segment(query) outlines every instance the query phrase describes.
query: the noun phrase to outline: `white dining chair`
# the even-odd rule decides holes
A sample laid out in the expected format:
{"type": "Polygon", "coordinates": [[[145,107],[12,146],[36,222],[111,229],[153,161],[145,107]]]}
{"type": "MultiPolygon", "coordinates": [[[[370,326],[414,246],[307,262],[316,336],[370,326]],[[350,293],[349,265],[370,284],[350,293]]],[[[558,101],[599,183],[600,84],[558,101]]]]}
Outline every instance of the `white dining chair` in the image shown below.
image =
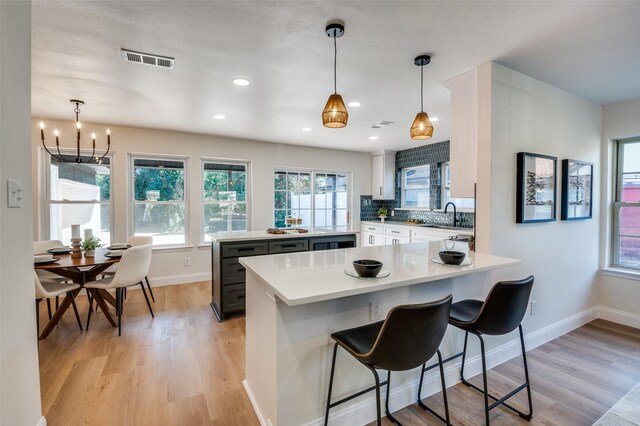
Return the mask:
{"type": "MultiPolygon", "coordinates": [[[[53,248],[63,246],[62,242],[58,240],[42,240],[42,241],[33,241],[33,249],[34,255],[43,254],[48,254],[47,251],[53,248]]],[[[67,281],[67,278],[61,276],[47,270],[37,269],[36,273],[42,281],[46,281],[60,283],[67,281]]],[[[51,320],[52,312],[50,299],[47,299],[47,303],[49,318],[51,320]]],[[[55,297],[56,309],[59,307],[59,297],[55,297]]]]}
{"type": "MultiPolygon", "coordinates": [[[[66,297],[62,304],[65,310],[69,307],[65,303],[66,298],[70,298],[70,303],[73,307],[76,318],[81,331],[83,330],[75,300],[75,296],[72,291],[79,289],[80,285],[72,283],[66,284],[55,281],[45,280],[41,280],[38,274],[34,272],[36,311],[36,317],[37,331],[39,339],[47,336],[40,337],[40,315],[39,304],[44,298],[48,301],[52,298],[57,297],[66,293],[66,297]]],[[[52,321],[50,306],[49,304],[49,321],[52,321]]],[[[63,315],[64,311],[60,314],[63,315]]]]}
{"type": "MultiPolygon", "coordinates": [[[[130,236],[127,240],[127,244],[133,247],[143,245],[153,245],[153,236],[130,236]]],[[[118,267],[118,264],[114,264],[107,269],[103,272],[103,276],[114,275],[118,267]]],[[[150,294],[153,302],[155,303],[155,299],[149,280],[147,276],[145,276],[145,280],[150,294]]],[[[126,288],[125,290],[125,299],[126,297],[126,288]]]]}
{"type": "MultiPolygon", "coordinates": [[[[140,285],[142,289],[147,305],[153,319],[154,316],[153,311],[148,297],[147,296],[143,281],[148,272],[151,260],[152,248],[153,247],[149,244],[129,248],[124,253],[115,274],[102,279],[87,283],[83,286],[89,293],[90,299],[90,303],[95,299],[100,306],[105,306],[104,300],[99,290],[106,290],[115,289],[116,293],[116,312],[118,319],[118,335],[121,336],[121,329],[124,300],[124,289],[131,286],[140,285]]],[[[88,330],[92,312],[92,309],[89,309],[86,329],[88,330]]]]}

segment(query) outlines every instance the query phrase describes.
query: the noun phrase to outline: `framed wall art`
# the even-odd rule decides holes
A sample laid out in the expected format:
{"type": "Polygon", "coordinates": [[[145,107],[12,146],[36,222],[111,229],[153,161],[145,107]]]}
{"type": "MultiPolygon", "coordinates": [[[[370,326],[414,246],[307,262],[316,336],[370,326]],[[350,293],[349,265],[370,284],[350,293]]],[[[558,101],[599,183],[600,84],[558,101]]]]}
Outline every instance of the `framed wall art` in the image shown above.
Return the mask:
{"type": "Polygon", "coordinates": [[[571,220],[592,219],[592,195],[593,173],[593,164],[586,162],[568,159],[562,160],[562,192],[561,215],[561,220],[571,220]]]}
{"type": "Polygon", "coordinates": [[[517,156],[516,223],[528,223],[556,221],[556,175],[557,157],[523,152],[519,152],[517,156]]]}

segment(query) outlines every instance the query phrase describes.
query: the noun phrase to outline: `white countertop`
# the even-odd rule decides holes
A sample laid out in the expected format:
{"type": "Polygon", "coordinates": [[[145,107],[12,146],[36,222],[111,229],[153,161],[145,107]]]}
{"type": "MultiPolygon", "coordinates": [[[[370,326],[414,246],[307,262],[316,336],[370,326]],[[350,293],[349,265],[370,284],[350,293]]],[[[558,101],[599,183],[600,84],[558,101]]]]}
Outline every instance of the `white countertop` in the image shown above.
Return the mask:
{"type": "Polygon", "coordinates": [[[248,240],[279,239],[286,238],[301,238],[313,236],[315,237],[320,236],[351,235],[359,233],[359,231],[347,231],[323,229],[305,228],[310,232],[304,233],[298,233],[294,232],[287,234],[270,234],[265,231],[267,230],[257,231],[242,231],[221,233],[209,234],[213,242],[247,241],[248,240]]]}
{"type": "Polygon", "coordinates": [[[240,263],[260,276],[277,297],[290,306],[299,305],[356,295],[476,273],[521,264],[520,260],[470,252],[473,264],[469,266],[454,266],[435,263],[430,259],[438,257],[439,243],[435,242],[319,251],[240,258],[240,263]],[[343,271],[347,268],[352,268],[352,262],[357,259],[375,259],[383,262],[383,270],[391,272],[387,278],[375,279],[352,278],[343,271]]]}
{"type": "Polygon", "coordinates": [[[473,235],[473,228],[452,227],[444,226],[435,226],[428,224],[417,224],[407,223],[395,221],[387,221],[383,222],[379,221],[361,221],[361,224],[368,225],[388,226],[395,227],[395,226],[402,227],[407,227],[419,229],[442,231],[446,231],[455,233],[458,235],[462,235],[469,236],[473,235]]]}

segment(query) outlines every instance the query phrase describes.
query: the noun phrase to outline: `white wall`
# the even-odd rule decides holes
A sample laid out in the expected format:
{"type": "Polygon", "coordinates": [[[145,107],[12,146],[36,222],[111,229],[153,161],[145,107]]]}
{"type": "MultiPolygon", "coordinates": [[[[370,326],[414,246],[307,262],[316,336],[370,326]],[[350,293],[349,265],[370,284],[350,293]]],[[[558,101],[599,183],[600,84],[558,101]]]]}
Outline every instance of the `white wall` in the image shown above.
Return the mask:
{"type": "MultiPolygon", "coordinates": [[[[366,153],[312,148],[290,145],[259,142],[207,135],[108,125],[112,132],[113,168],[112,196],[115,220],[114,219],[112,241],[124,241],[127,237],[128,209],[128,153],[165,154],[188,156],[188,196],[190,229],[188,238],[194,247],[176,251],[154,252],[150,275],[151,283],[155,283],[183,282],[210,279],[210,248],[196,246],[200,243],[201,215],[200,161],[202,157],[251,160],[251,230],[265,230],[273,225],[273,170],[277,167],[320,169],[352,172],[351,221],[354,227],[359,227],[360,208],[359,201],[360,194],[371,194],[371,156],[366,153]],[[185,267],[183,261],[185,257],[191,258],[191,266],[185,267]]],[[[52,132],[55,127],[61,131],[61,143],[73,143],[71,136],[75,134],[74,123],[49,120],[44,117],[34,117],[32,122],[33,160],[33,176],[39,176],[41,168],[38,161],[41,150],[39,123],[43,119],[47,126],[47,140],[51,141],[52,132]]],[[[41,220],[42,210],[40,181],[34,181],[34,212],[33,223],[36,236],[44,237],[41,220]]],[[[89,146],[91,131],[103,135],[107,125],[83,123],[83,132],[86,136],[83,147],[89,146]]],[[[105,147],[104,139],[98,146],[105,147]]]]}
{"type": "MultiPolygon", "coordinates": [[[[480,251],[522,259],[522,266],[492,273],[492,280],[523,278],[531,274],[536,277],[531,300],[537,300],[537,312],[535,316],[526,315],[524,323],[525,332],[529,333],[568,318],[597,305],[597,292],[595,287],[598,270],[599,240],[599,189],[594,187],[593,219],[578,221],[559,221],[561,160],[571,158],[594,163],[594,181],[598,181],[600,174],[600,144],[602,125],[602,107],[530,77],[494,63],[489,74],[486,64],[479,68],[485,79],[479,86],[481,103],[479,111],[491,110],[491,130],[481,127],[478,171],[487,170],[490,163],[490,173],[480,173],[478,179],[478,249],[480,251]],[[516,154],[521,151],[558,156],[557,185],[557,221],[537,224],[515,224],[516,154]],[[486,92],[490,74],[490,97],[486,92]]],[[[479,121],[486,120],[481,113],[479,121]]]]}
{"type": "MultiPolygon", "coordinates": [[[[610,266],[611,234],[611,209],[614,193],[614,184],[612,173],[614,162],[614,140],[640,136],[640,99],[608,105],[604,107],[603,131],[602,138],[602,175],[601,182],[603,196],[601,206],[603,217],[601,231],[601,237],[603,242],[600,263],[602,268],[610,266]]],[[[640,277],[630,278],[625,278],[601,274],[599,281],[599,293],[600,303],[603,307],[638,316],[640,312],[640,306],[638,302],[640,298],[640,277]]],[[[629,325],[640,327],[640,317],[633,318],[629,321],[625,321],[626,314],[612,319],[625,322],[629,325]]]]}
{"type": "Polygon", "coordinates": [[[30,146],[31,75],[30,71],[31,45],[31,2],[11,2],[1,1],[0,6],[0,232],[0,424],[35,426],[41,419],[37,342],[32,255],[31,199],[30,146]],[[24,190],[24,204],[22,208],[7,208],[7,178],[22,182],[24,190]]]}

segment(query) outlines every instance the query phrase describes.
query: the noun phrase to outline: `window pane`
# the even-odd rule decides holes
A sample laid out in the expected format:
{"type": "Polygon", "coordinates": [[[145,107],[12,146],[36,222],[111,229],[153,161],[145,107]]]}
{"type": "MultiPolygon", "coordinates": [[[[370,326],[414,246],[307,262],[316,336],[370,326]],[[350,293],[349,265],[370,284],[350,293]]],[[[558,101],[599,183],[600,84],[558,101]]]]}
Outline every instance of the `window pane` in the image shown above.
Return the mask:
{"type": "Polygon", "coordinates": [[[347,225],[347,210],[336,210],[336,221],[335,226],[344,227],[348,226],[347,225]]]}
{"type": "Polygon", "coordinates": [[[81,235],[84,239],[84,229],[92,229],[93,235],[100,238],[102,244],[106,246],[110,244],[111,240],[110,233],[110,208],[109,204],[58,204],[52,203],[50,206],[50,215],[49,219],[50,231],[50,239],[59,240],[66,245],[70,245],[71,231],[71,225],[76,224],[80,224],[81,228],[81,235]]]}
{"type": "Polygon", "coordinates": [[[426,165],[427,166],[422,166],[403,169],[404,188],[428,188],[430,184],[430,166],[426,165]]]}
{"type": "Polygon", "coordinates": [[[183,244],[186,242],[185,235],[184,216],[185,208],[184,204],[164,204],[142,203],[136,203],[134,206],[134,235],[142,235],[153,236],[153,245],[176,244],[183,244]]]}
{"type": "Polygon", "coordinates": [[[239,165],[212,163],[205,163],[203,173],[204,199],[208,201],[246,201],[246,173],[244,165],[239,165]]]}
{"type": "Polygon", "coordinates": [[[408,207],[429,207],[430,203],[430,189],[406,189],[404,192],[403,206],[408,207]]]}
{"type": "MultiPolygon", "coordinates": [[[[135,201],[180,201],[184,199],[184,169],[175,167],[165,168],[165,166],[155,167],[142,167],[134,166],[134,179],[135,201]]],[[[175,162],[166,162],[175,166],[175,162]]],[[[142,160],[135,160],[136,165],[142,160]]],[[[148,162],[154,160],[144,160],[148,162]]]]}
{"type": "Polygon", "coordinates": [[[213,204],[205,205],[204,210],[204,225],[205,241],[212,241],[208,234],[222,232],[226,232],[246,230],[246,205],[234,203],[222,203],[220,204],[213,204]]]}
{"type": "Polygon", "coordinates": [[[106,201],[110,200],[110,166],[107,158],[103,159],[104,163],[99,165],[92,164],[61,163],[51,157],[50,174],[50,188],[51,200],[91,201],[96,200],[106,201]]]}
{"type": "Polygon", "coordinates": [[[274,203],[275,209],[285,209],[289,207],[287,203],[287,191],[275,191],[274,203]]]}
{"type": "Polygon", "coordinates": [[[620,148],[624,150],[624,163],[622,173],[622,202],[635,203],[640,202],[640,143],[623,143],[620,148]]]}
{"type": "Polygon", "coordinates": [[[276,172],[274,176],[274,189],[277,190],[286,190],[286,173],[282,172],[276,172]]]}
{"type": "Polygon", "coordinates": [[[277,210],[274,212],[275,214],[274,226],[280,228],[285,227],[285,217],[287,216],[288,212],[287,210],[277,210]]]}
{"type": "Polygon", "coordinates": [[[336,194],[336,207],[342,209],[346,209],[347,207],[348,197],[348,193],[346,192],[339,192],[337,193],[336,194]]]}

